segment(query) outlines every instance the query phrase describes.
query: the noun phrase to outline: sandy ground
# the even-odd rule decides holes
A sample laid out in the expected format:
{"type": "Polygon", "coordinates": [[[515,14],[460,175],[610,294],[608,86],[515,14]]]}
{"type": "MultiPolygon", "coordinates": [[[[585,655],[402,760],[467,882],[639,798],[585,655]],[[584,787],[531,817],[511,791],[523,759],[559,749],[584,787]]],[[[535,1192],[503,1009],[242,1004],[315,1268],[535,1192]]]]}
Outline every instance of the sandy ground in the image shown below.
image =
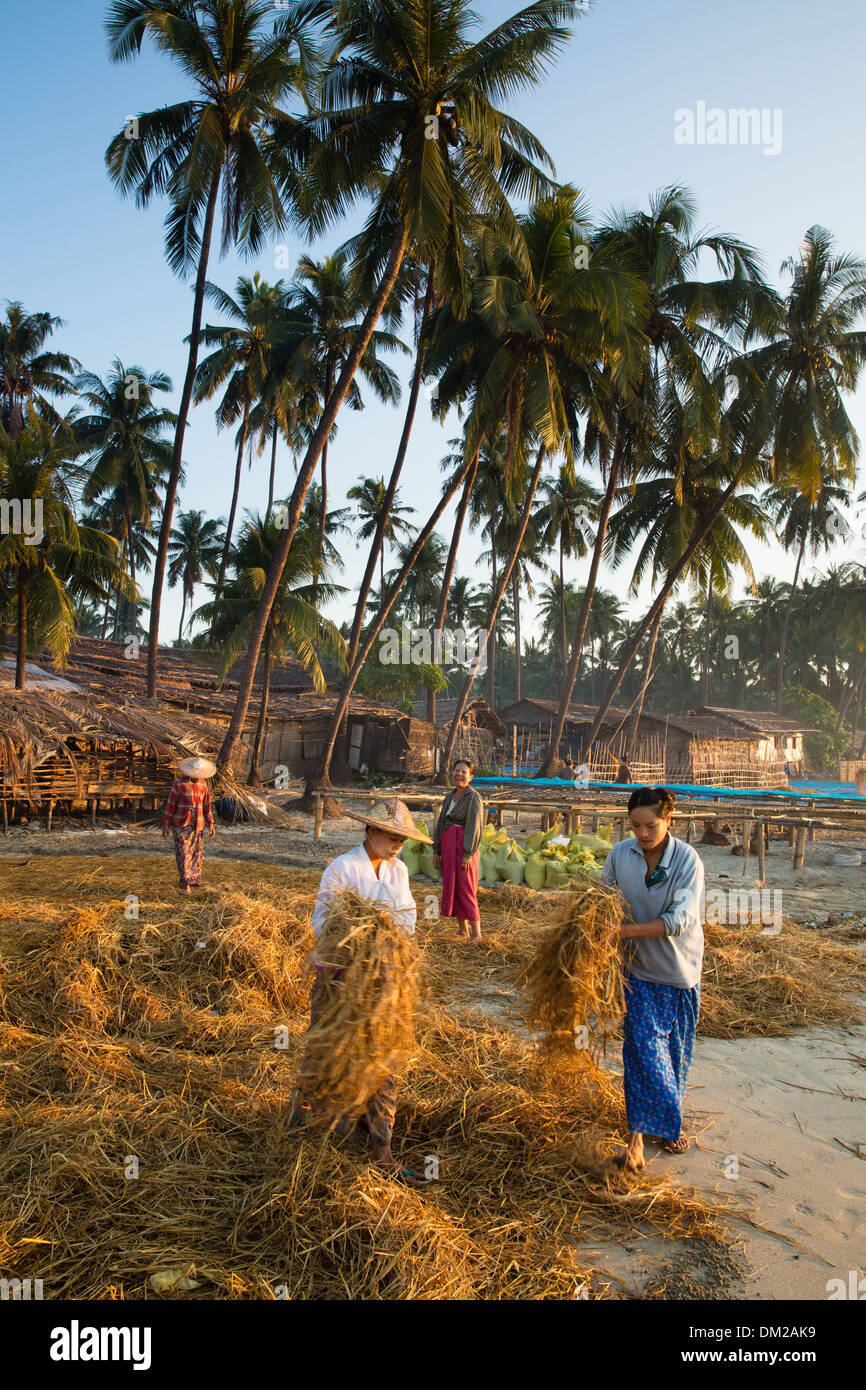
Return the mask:
{"type": "MultiPolygon", "coordinates": [[[[828,1280],[862,1278],[866,1264],[866,1026],[850,1030],[810,1030],[786,1039],[698,1040],[687,1106],[687,1131],[698,1139],[687,1155],[678,1158],[648,1146],[651,1167],[726,1199],[741,1213],[733,1219],[743,1238],[738,1255],[727,1266],[656,1238],[594,1248],[594,1262],[631,1294],[673,1298],[828,1299],[828,1280]]],[[[781,892],[783,915],[823,929],[832,917],[834,934],[862,939],[866,918],[866,842],[826,833],[807,849],[806,867],[794,873],[788,842],[773,841],[767,858],[766,887],[781,892]],[[831,860],[835,847],[863,850],[864,865],[857,869],[835,868],[831,860]]],[[[263,860],[310,868],[357,842],[358,824],[347,819],[327,823],[321,843],[313,843],[310,817],[294,816],[283,830],[221,826],[207,853],[236,860],[263,860]]],[[[46,854],[143,853],[163,845],[157,829],[118,824],[106,830],[14,830],[0,845],[0,859],[46,854]]],[[[744,877],[744,862],[724,847],[697,846],[705,863],[708,890],[759,889],[756,861],[750,860],[744,877]]]]}
{"type": "Polygon", "coordinates": [[[605,1244],[589,1248],[597,1265],[622,1284],[625,1293],[673,1298],[826,1301],[829,1280],[842,1279],[847,1288],[852,1270],[862,1279],[866,1264],[866,1030],[813,1030],[785,1039],[698,1040],[686,1111],[686,1132],[697,1139],[687,1155],[678,1158],[648,1144],[646,1151],[650,1169],[713,1193],[732,1204],[731,1221],[743,1240],[733,1262],[720,1269],[716,1260],[703,1261],[701,1250],[670,1246],[655,1237],[620,1246],[605,1244]]]}

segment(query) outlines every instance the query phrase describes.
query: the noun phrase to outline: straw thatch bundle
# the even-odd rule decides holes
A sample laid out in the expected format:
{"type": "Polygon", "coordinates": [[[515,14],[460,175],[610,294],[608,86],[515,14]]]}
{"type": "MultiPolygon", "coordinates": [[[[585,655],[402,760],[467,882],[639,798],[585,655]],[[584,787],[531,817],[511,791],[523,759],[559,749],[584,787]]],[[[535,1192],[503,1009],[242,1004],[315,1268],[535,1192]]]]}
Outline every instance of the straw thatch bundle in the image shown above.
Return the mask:
{"type": "Polygon", "coordinates": [[[569,891],[553,925],[539,937],[523,978],[527,998],[526,1019],[530,1028],[541,1032],[546,1049],[566,1048],[572,1051],[583,1042],[577,1030],[585,1030],[584,1052],[598,1052],[599,1042],[619,1025],[624,1009],[624,1000],[618,927],[624,916],[624,904],[617,891],[588,880],[569,891]],[[587,1047],[593,1023],[596,1030],[596,1044],[587,1047]]]}
{"type": "Polygon", "coordinates": [[[418,994],[418,952],[414,941],[390,913],[349,891],[335,896],[323,926],[317,952],[320,965],[342,972],[325,986],[325,999],[308,1035],[303,1067],[303,1094],[316,1105],[325,1106],[333,1118],[357,1118],[388,1077],[401,1071],[412,1049],[418,994]]]}

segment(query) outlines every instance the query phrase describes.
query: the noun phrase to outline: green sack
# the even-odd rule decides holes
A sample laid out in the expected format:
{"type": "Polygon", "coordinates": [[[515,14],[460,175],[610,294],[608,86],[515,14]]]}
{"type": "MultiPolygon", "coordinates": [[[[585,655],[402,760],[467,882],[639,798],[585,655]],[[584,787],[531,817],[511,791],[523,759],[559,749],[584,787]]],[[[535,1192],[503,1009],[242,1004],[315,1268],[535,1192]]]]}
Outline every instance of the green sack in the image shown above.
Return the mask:
{"type": "Polygon", "coordinates": [[[420,871],[427,877],[437,882],[441,881],[442,876],[441,871],[435,867],[434,860],[434,852],[432,846],[423,846],[420,852],[420,871]]]}
{"type": "Polygon", "coordinates": [[[528,856],[524,868],[524,881],[527,886],[537,891],[544,888],[546,877],[546,862],[538,853],[528,856]]]}
{"type": "Polygon", "coordinates": [[[514,847],[514,842],[510,840],[505,840],[499,847],[496,852],[495,859],[497,869],[501,871],[509,858],[514,847]]]}
{"type": "Polygon", "coordinates": [[[422,819],[417,819],[413,822],[417,828],[423,835],[428,836],[430,835],[426,821],[422,819]]]}
{"type": "Polygon", "coordinates": [[[569,886],[571,880],[565,868],[554,861],[548,860],[546,865],[545,874],[545,888],[553,889],[556,888],[563,888],[569,886]]]}
{"type": "Polygon", "coordinates": [[[598,835],[588,834],[578,834],[571,837],[570,845],[579,846],[587,850],[591,853],[606,856],[611,850],[612,846],[609,839],[598,835]]]}
{"type": "Polygon", "coordinates": [[[526,851],[531,854],[541,849],[544,843],[544,836],[543,832],[537,832],[527,838],[525,846],[526,851]]]}
{"type": "Polygon", "coordinates": [[[406,842],[403,846],[400,856],[406,866],[410,877],[416,877],[421,871],[421,861],[420,846],[417,848],[410,847],[410,842],[406,842]]]}
{"type": "Polygon", "coordinates": [[[496,854],[489,850],[481,853],[481,864],[484,881],[490,884],[494,884],[502,881],[502,876],[499,872],[496,861],[496,854]]]}
{"type": "Polygon", "coordinates": [[[499,871],[505,881],[517,884],[523,883],[525,875],[525,864],[523,860],[518,858],[508,858],[499,871]]]}

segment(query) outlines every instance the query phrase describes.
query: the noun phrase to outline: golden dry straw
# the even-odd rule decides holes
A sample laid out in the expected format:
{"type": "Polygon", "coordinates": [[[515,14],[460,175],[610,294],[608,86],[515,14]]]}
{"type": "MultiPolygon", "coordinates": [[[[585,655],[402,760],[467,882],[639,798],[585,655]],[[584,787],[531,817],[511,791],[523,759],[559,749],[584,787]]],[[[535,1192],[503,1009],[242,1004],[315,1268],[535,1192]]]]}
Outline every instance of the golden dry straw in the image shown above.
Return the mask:
{"type": "Polygon", "coordinates": [[[526,1020],[531,1030],[540,1033],[547,1050],[564,1047],[573,1050],[582,1041],[578,1030],[585,1030],[583,1040],[588,1042],[594,1027],[596,1043],[587,1049],[595,1053],[606,1034],[615,1030],[623,1016],[624,1006],[620,943],[618,929],[624,914],[624,903],[616,890],[587,880],[569,891],[553,925],[539,936],[522,980],[526,993],[526,1020]]]}
{"type": "MultiPolygon", "coordinates": [[[[211,864],[212,897],[178,902],[167,857],[141,856],[113,860],[67,858],[39,866],[39,878],[16,868],[4,883],[5,914],[0,924],[0,1277],[43,1278],[44,1298],[295,1299],[571,1299],[582,1287],[591,1299],[627,1294],[581,1246],[635,1239],[654,1231],[671,1241],[724,1238],[717,1203],[661,1176],[622,1176],[607,1159],[624,1123],[621,1088],[610,1075],[589,1088],[566,1062],[542,1068],[531,1040],[451,999],[424,1009],[400,1097],[394,1154],[418,1169],[435,1156],[440,1178],[420,1192],[405,1189],[372,1163],[366,1145],[338,1140],[317,1127],[295,1132],[286,1125],[307,1028],[309,920],[319,876],[248,864],[211,864]],[[61,942],[66,974],[87,963],[90,1000],[59,1000],[61,942]],[[131,888],[140,896],[139,921],[124,918],[124,898],[131,888]]],[[[508,978],[526,944],[526,925],[496,913],[491,899],[485,948],[450,941],[445,923],[419,928],[432,939],[423,963],[430,986],[446,975],[456,981],[459,954],[466,997],[504,961],[508,978]]]]}
{"type": "Polygon", "coordinates": [[[418,953],[416,943],[390,913],[348,891],[337,895],[329,908],[317,946],[318,964],[341,972],[339,978],[326,977],[322,1006],[308,1034],[302,1072],[304,1097],[336,1117],[358,1118],[369,1100],[390,1076],[401,1073],[413,1046],[418,994],[418,953]]]}

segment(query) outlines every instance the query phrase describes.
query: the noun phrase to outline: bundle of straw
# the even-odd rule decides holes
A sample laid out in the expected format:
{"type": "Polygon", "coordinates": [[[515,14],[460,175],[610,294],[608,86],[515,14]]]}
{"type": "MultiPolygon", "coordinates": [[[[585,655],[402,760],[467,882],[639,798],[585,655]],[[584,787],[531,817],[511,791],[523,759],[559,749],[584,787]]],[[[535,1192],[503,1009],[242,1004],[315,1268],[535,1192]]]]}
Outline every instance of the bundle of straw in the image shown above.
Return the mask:
{"type": "MultiPolygon", "coordinates": [[[[526,1020],[532,1032],[540,1032],[546,1049],[573,1048],[582,1043],[577,1030],[585,1028],[590,1039],[592,1019],[603,1037],[616,1028],[625,1012],[618,927],[624,916],[624,903],[616,890],[587,881],[568,893],[564,906],[552,927],[542,933],[522,979],[527,999],[526,1020]]],[[[585,1050],[591,1054],[599,1049],[590,1045],[585,1050]]]]}
{"type": "Polygon", "coordinates": [[[318,1017],[309,1030],[302,1071],[304,1096],[337,1118],[357,1118],[388,1077],[401,1071],[414,1044],[414,1020],[418,997],[418,952],[414,941],[389,913],[349,891],[336,896],[329,910],[318,944],[319,963],[343,972],[337,981],[331,981],[318,1017]]]}

